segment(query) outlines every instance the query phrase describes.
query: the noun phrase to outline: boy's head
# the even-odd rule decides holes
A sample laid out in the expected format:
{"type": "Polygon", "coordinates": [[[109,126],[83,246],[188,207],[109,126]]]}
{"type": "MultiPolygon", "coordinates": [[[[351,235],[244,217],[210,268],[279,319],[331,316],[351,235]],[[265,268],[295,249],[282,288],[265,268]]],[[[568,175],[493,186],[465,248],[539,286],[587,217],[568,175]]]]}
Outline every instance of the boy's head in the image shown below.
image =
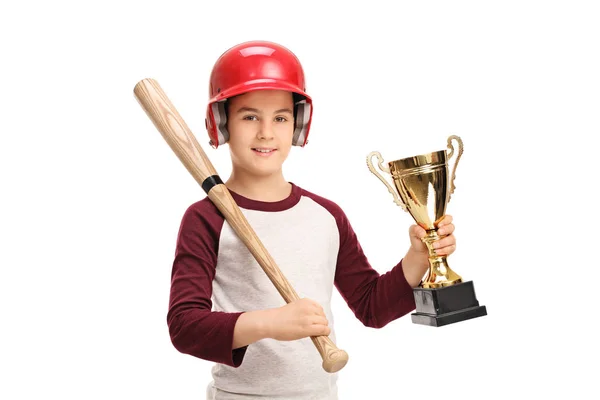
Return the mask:
{"type": "Polygon", "coordinates": [[[206,112],[206,126],[210,140],[210,144],[215,148],[229,142],[231,138],[231,127],[228,122],[231,115],[231,103],[237,98],[255,99],[259,96],[250,96],[252,92],[273,91],[287,92],[292,104],[293,130],[291,140],[291,145],[303,147],[307,142],[308,135],[312,118],[312,99],[306,92],[304,72],[299,60],[290,50],[276,43],[265,41],[249,41],[237,45],[224,52],[215,63],[210,77],[209,92],[209,101],[206,112]]]}

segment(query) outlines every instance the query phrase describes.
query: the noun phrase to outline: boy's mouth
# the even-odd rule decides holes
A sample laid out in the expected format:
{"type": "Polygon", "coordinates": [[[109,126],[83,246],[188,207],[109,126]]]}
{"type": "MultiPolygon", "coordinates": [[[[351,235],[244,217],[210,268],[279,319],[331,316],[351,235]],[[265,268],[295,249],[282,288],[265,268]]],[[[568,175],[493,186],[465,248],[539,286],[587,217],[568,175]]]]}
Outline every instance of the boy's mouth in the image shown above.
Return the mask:
{"type": "Polygon", "coordinates": [[[277,150],[273,148],[252,148],[252,150],[256,153],[261,156],[267,156],[275,152],[277,150]]]}

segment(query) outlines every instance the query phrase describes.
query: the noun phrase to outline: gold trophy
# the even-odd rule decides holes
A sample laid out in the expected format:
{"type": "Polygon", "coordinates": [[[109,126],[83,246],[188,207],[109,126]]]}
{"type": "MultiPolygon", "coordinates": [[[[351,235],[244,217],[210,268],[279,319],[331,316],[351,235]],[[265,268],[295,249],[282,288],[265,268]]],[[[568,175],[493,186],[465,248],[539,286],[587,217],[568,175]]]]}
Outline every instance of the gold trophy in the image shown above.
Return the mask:
{"type": "Polygon", "coordinates": [[[413,289],[416,306],[416,312],[410,315],[413,323],[432,326],[441,326],[465,320],[487,315],[486,307],[479,305],[472,281],[464,282],[461,276],[451,269],[447,261],[447,257],[438,255],[432,246],[440,237],[437,232],[437,224],[445,215],[447,206],[455,188],[454,183],[456,168],[463,152],[463,143],[460,137],[451,134],[447,141],[447,146],[450,151],[442,150],[388,162],[386,167],[379,151],[372,151],[367,158],[368,169],[384,183],[394,198],[394,202],[413,217],[416,223],[425,229],[427,233],[423,240],[429,250],[429,269],[417,287],[413,289]],[[394,187],[376,170],[372,162],[373,155],[377,157],[379,169],[392,177],[394,187]],[[456,153],[456,159],[450,177],[448,162],[456,153]],[[457,153],[452,144],[453,139],[459,144],[457,153]]]}

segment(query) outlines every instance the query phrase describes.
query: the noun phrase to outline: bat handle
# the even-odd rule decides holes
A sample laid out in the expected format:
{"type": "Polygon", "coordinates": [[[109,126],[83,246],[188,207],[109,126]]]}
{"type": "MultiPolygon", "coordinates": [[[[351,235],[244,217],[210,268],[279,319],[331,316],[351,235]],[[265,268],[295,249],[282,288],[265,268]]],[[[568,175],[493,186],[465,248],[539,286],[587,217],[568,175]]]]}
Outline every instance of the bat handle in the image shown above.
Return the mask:
{"type": "Polygon", "coordinates": [[[337,348],[328,336],[320,336],[316,337],[310,337],[320,354],[323,360],[322,366],[325,371],[329,373],[334,373],[342,369],[347,364],[349,357],[345,351],[337,348]]]}

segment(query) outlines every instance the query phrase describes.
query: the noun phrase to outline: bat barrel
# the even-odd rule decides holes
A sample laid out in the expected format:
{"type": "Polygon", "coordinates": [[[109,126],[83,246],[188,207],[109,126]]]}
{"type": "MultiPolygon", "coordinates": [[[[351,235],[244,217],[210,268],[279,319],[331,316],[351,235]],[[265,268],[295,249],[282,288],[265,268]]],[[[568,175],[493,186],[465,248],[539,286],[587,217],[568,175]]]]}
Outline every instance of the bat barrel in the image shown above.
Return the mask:
{"type": "MultiPolygon", "coordinates": [[[[149,78],[138,81],[134,88],[134,94],[139,103],[162,136],[189,172],[200,185],[204,185],[206,179],[212,177],[216,181],[217,172],[197,141],[190,129],[187,125],[156,80],[149,78]]],[[[210,186],[210,180],[205,184],[210,186]]]]}

